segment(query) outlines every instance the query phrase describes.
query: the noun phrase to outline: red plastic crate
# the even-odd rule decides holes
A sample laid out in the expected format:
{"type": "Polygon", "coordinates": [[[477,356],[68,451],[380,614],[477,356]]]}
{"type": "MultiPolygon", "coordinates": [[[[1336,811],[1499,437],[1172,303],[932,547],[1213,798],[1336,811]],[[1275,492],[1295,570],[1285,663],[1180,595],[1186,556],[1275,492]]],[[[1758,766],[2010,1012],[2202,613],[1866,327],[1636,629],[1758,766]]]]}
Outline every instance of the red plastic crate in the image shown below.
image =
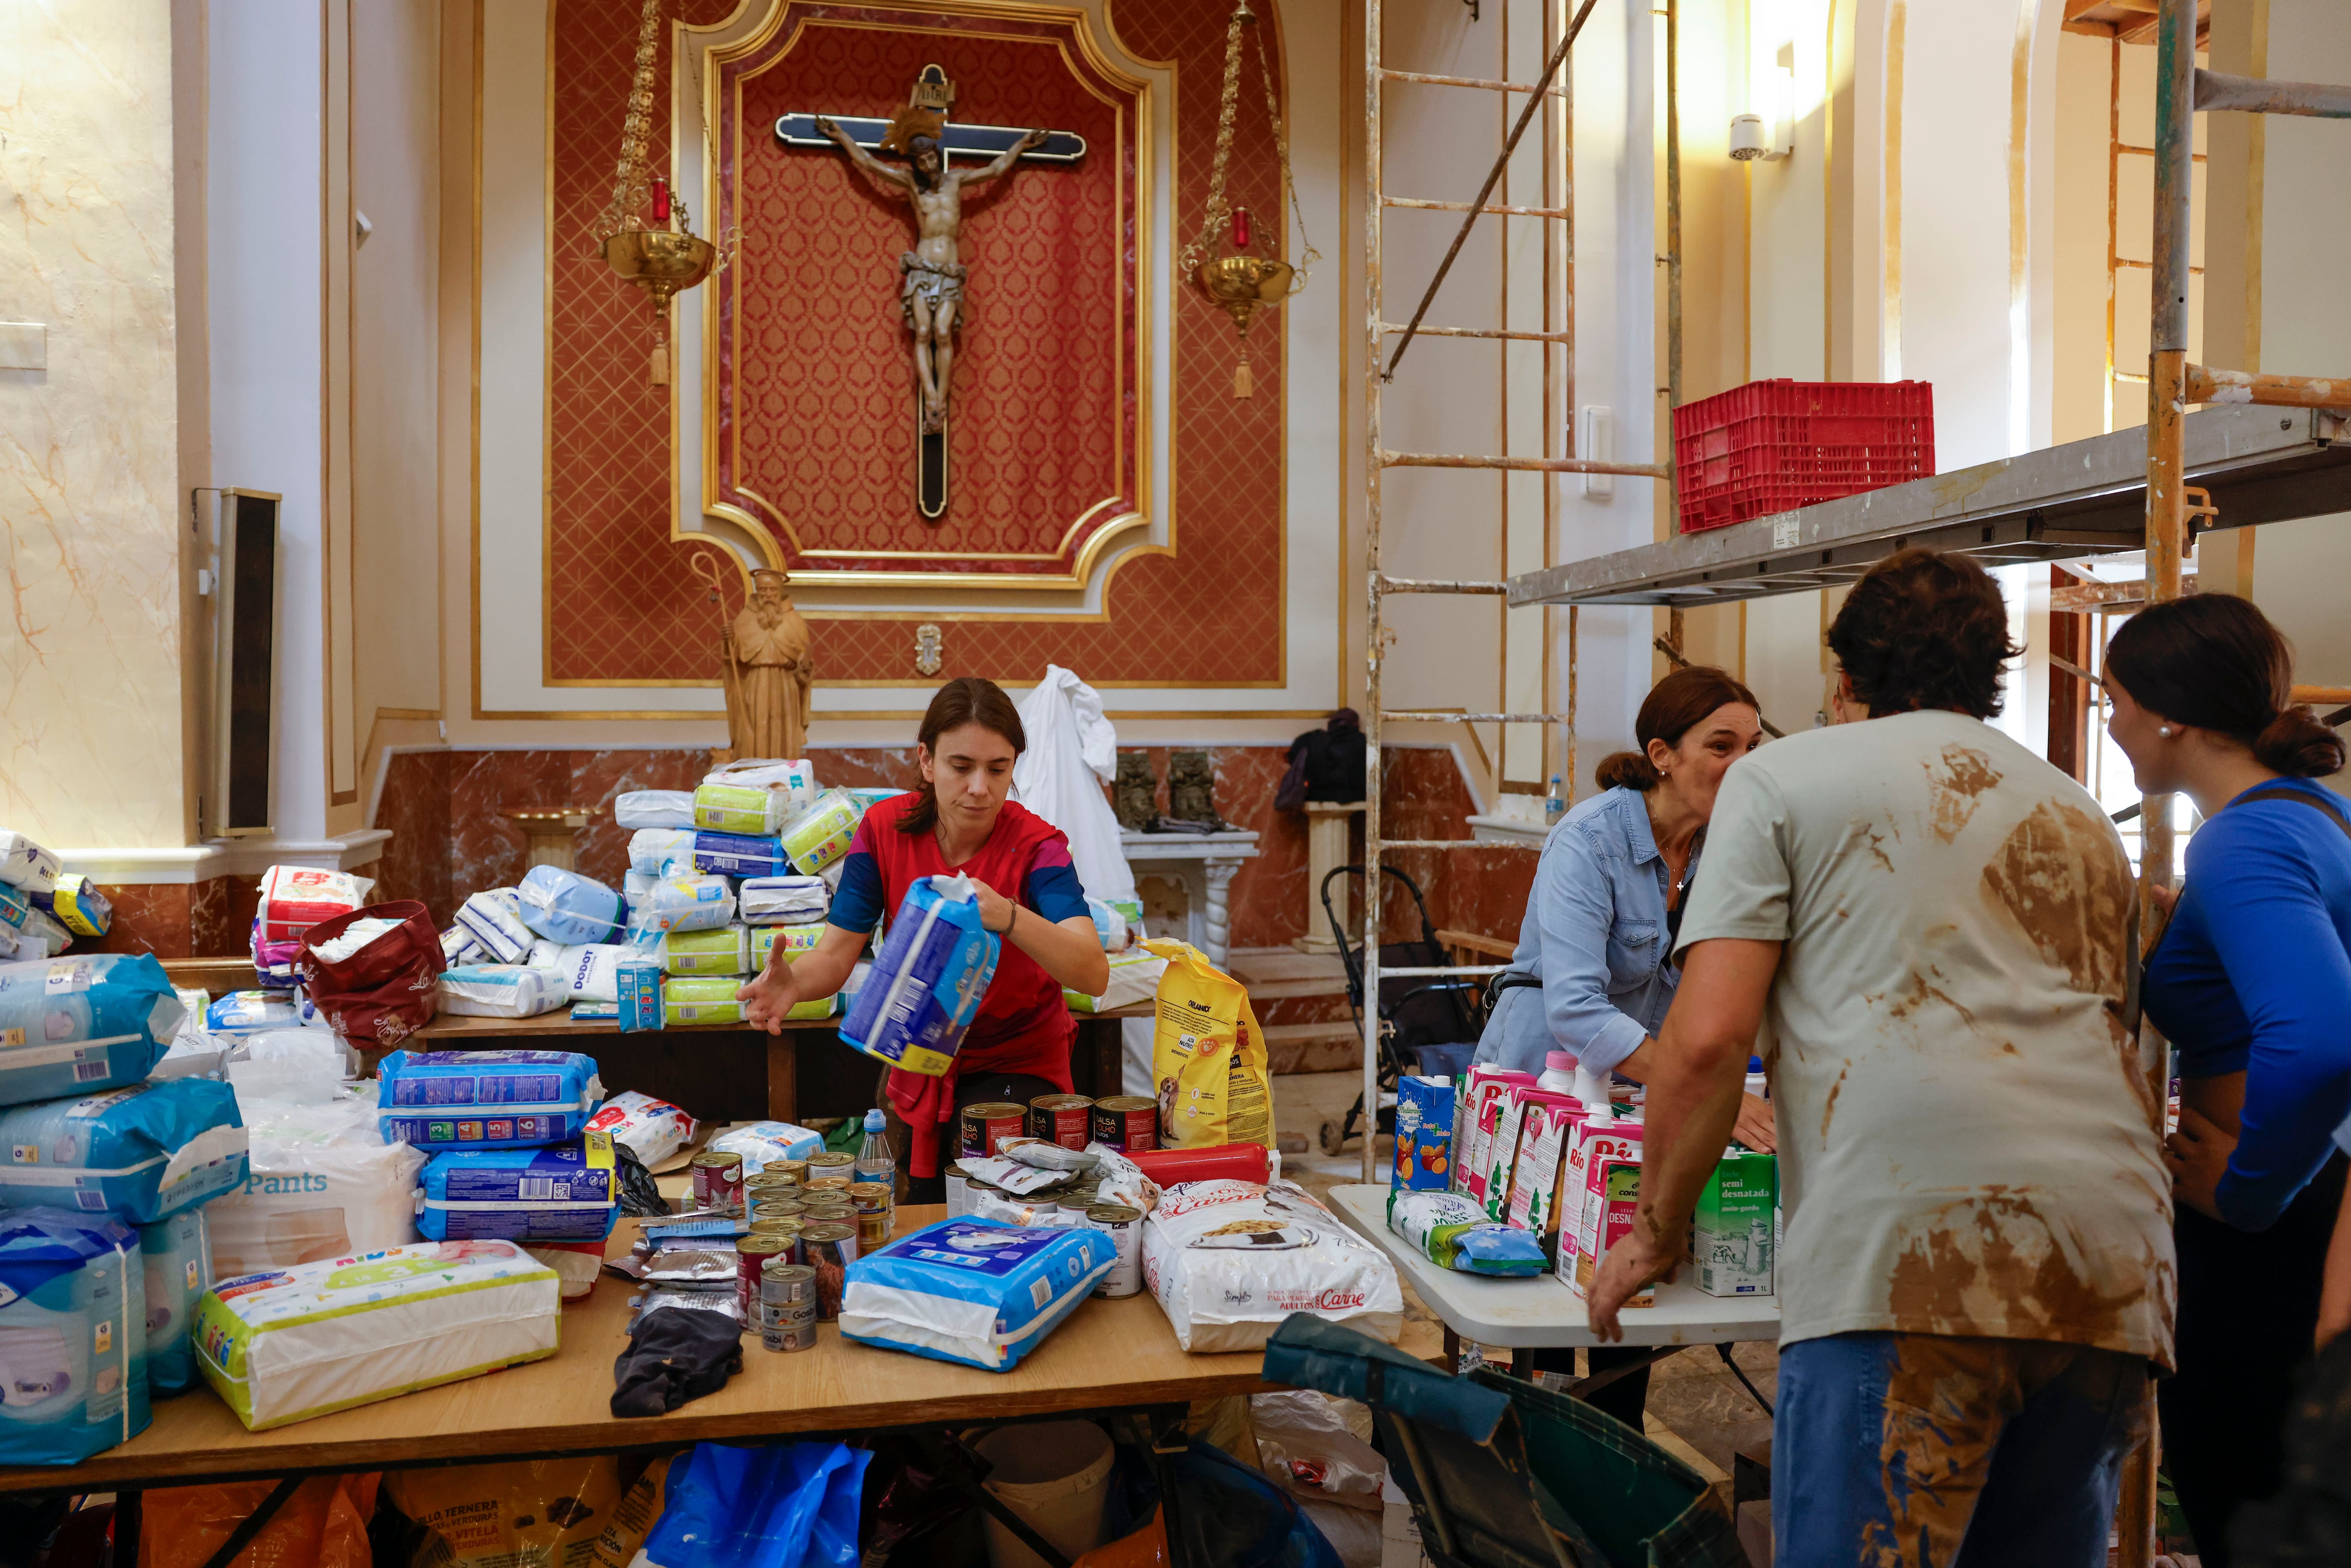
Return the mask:
{"type": "Polygon", "coordinates": [[[1910,381],[1890,383],[1801,382],[1782,379],[1751,382],[1672,411],[1682,532],[1700,531],[1929,476],[1936,472],[1931,383],[1910,381]]]}

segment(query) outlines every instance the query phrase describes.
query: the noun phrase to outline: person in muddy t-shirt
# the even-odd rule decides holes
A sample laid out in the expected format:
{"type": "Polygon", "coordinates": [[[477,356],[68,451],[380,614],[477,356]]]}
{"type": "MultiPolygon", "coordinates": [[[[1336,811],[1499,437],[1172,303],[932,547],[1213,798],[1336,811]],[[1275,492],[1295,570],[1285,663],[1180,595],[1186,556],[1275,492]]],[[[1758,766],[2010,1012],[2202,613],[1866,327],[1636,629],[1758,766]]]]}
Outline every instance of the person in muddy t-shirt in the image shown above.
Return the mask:
{"type": "Polygon", "coordinates": [[[1686,1255],[1687,1217],[1730,1132],[1749,1051],[1761,1036],[1777,1111],[1785,1228],[1778,1280],[1782,1315],[1772,1490],[1775,1561],[1783,1565],[2103,1564],[2123,1460],[2144,1433],[2150,1364],[2171,1366],[2176,1272],[2158,1102],[2124,1025],[2132,873],[2116,832],[2082,787],[1992,727],[2009,624],[1997,586],[1966,559],[1912,549],[1889,558],[1854,587],[1827,637],[1842,665],[1837,706],[1853,722],[1765,745],[1727,775],[1709,834],[1706,865],[1679,936],[1685,974],[1651,1079],[1639,1223],[1605,1260],[1590,1302],[1594,1327],[1613,1338],[1622,1301],[1686,1255]]]}

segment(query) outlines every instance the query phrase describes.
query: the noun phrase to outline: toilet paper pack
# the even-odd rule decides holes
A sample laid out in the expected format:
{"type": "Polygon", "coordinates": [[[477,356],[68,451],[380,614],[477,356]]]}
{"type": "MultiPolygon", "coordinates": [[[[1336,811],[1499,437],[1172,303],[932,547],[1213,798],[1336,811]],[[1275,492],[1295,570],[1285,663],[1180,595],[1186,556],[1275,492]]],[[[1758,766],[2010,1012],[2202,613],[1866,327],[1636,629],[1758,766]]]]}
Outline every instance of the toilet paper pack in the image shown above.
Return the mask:
{"type": "Polygon", "coordinates": [[[144,1278],[138,1232],[109,1218],[34,1207],[0,1212],[0,1464],[68,1465],[88,1458],[138,1435],[151,1421],[144,1278]]]}

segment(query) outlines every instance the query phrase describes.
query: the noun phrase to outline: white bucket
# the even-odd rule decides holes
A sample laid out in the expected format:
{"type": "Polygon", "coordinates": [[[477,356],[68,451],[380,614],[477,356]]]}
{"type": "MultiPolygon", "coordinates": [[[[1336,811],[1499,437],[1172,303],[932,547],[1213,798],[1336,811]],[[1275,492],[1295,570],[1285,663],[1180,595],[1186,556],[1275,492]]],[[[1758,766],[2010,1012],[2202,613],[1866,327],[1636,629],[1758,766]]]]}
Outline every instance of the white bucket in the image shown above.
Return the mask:
{"type": "MultiPolygon", "coordinates": [[[[1114,1451],[1111,1439],[1100,1427],[1084,1420],[998,1427],[973,1446],[993,1467],[984,1484],[1028,1525],[1071,1560],[1101,1544],[1102,1521],[1114,1451]]],[[[990,1513],[986,1525],[990,1568],[1045,1568],[1042,1561],[990,1513]]]]}

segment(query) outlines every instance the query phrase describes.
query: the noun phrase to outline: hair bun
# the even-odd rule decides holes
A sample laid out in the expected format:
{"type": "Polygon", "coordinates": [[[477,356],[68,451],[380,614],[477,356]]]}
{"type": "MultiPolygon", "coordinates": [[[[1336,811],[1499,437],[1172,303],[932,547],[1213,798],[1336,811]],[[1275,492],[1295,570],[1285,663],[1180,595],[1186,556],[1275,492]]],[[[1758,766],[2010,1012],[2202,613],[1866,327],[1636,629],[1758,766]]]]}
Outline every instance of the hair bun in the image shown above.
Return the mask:
{"type": "Polygon", "coordinates": [[[1595,784],[1602,789],[1624,788],[1645,793],[1659,785],[1661,777],[1652,763],[1639,752],[1627,750],[1612,754],[1602,760],[1594,770],[1595,784]]]}
{"type": "Polygon", "coordinates": [[[2294,705],[2284,709],[2252,738],[2252,754],[2262,765],[2288,777],[2320,778],[2340,773],[2346,765],[2346,748],[2343,737],[2319,721],[2308,705],[2294,705]]]}

